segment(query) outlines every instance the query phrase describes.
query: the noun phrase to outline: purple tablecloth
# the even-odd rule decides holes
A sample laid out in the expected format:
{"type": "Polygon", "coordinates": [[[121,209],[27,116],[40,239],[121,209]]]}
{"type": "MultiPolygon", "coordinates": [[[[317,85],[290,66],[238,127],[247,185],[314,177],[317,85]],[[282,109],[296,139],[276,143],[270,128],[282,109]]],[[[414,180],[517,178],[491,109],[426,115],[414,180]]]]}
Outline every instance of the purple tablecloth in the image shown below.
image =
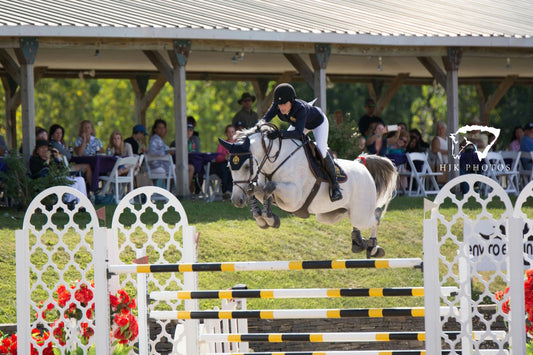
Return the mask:
{"type": "Polygon", "coordinates": [[[117,159],[118,158],[114,156],[100,155],[94,156],[76,156],[72,157],[70,161],[77,164],[90,164],[93,174],[91,185],[91,189],[94,193],[97,190],[99,177],[100,175],[109,173],[112,170],[117,159]]]}
{"type": "Polygon", "coordinates": [[[405,153],[400,153],[398,154],[386,154],[386,157],[390,159],[394,164],[397,168],[398,167],[403,164],[407,163],[407,158],[405,153]]]}
{"type": "Polygon", "coordinates": [[[212,161],[217,157],[219,153],[199,153],[193,152],[195,153],[188,153],[188,162],[194,166],[196,172],[203,176],[203,175],[205,171],[204,167],[208,162],[212,161]]]}

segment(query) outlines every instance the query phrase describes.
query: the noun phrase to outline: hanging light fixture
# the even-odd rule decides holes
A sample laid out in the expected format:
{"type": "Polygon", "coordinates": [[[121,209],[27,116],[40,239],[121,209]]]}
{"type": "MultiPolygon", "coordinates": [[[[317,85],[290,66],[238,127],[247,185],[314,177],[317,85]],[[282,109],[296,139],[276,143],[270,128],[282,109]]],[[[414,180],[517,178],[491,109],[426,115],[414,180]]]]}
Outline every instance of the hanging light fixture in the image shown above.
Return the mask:
{"type": "Polygon", "coordinates": [[[382,62],[382,58],[380,55],[378,58],[378,68],[377,66],[378,71],[382,71],[383,69],[382,62]]]}

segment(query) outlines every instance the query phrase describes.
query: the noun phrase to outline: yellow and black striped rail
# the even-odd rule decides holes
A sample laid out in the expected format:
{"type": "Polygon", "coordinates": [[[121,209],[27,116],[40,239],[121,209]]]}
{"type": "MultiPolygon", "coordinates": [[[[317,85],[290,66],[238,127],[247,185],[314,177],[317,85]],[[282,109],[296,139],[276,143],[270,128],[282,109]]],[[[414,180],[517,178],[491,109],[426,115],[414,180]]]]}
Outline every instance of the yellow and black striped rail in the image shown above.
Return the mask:
{"type": "Polygon", "coordinates": [[[150,317],[156,319],[292,319],[311,318],[315,319],[338,318],[365,317],[375,318],[390,317],[424,317],[424,308],[419,307],[417,308],[384,308],[362,309],[295,309],[273,310],[245,310],[223,311],[213,311],[209,310],[201,311],[154,311],[150,312],[150,317]]]}
{"type": "Polygon", "coordinates": [[[269,299],[294,298],[324,298],[347,297],[382,297],[403,296],[424,297],[424,287],[411,287],[409,288],[356,288],[334,289],[320,289],[316,288],[302,289],[284,289],[226,290],[183,291],[155,291],[149,294],[151,299],[158,300],[166,300],[211,299],[255,298],[269,299]]]}
{"type": "Polygon", "coordinates": [[[335,333],[332,332],[328,333],[279,333],[275,334],[257,333],[235,334],[203,334],[200,341],[217,342],[290,342],[294,341],[301,342],[365,342],[369,341],[380,342],[398,341],[402,340],[425,341],[425,332],[349,332],[343,333],[337,332],[335,333]]]}
{"type": "MultiPolygon", "coordinates": [[[[299,352],[274,352],[240,353],[206,353],[206,355],[360,355],[422,355],[426,355],[426,351],[422,350],[393,350],[395,351],[386,350],[382,351],[378,350],[364,350],[362,351],[321,351],[307,352],[303,351],[299,352]]],[[[449,352],[445,353],[448,354],[449,352]]]]}
{"type": "Polygon", "coordinates": [[[112,273],[148,273],[171,272],[193,272],[216,271],[265,271],[288,270],[336,269],[378,268],[420,268],[423,261],[419,258],[402,258],[400,259],[361,259],[339,260],[297,261],[262,261],[240,262],[202,263],[159,264],[127,265],[110,265],[108,270],[112,273]]]}

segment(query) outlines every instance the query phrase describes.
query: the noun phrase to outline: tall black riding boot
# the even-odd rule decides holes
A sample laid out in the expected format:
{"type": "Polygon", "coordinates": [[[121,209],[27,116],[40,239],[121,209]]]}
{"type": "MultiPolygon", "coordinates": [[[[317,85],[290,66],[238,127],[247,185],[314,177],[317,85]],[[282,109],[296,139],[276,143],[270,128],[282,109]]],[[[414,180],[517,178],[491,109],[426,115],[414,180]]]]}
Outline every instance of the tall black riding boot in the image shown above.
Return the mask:
{"type": "Polygon", "coordinates": [[[342,194],[339,185],[337,181],[337,176],[334,162],[329,153],[328,153],[326,157],[323,159],[324,167],[329,178],[330,182],[331,189],[330,194],[330,200],[333,202],[342,199],[342,194]]]}

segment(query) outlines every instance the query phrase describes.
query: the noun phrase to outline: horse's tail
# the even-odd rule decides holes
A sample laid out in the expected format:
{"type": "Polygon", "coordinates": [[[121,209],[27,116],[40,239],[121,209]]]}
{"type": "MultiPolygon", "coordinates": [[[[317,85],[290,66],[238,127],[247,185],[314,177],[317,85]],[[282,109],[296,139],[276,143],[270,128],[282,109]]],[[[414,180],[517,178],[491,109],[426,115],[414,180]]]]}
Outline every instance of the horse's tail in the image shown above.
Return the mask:
{"type": "Polygon", "coordinates": [[[396,188],[398,173],[392,161],[388,158],[375,155],[365,155],[362,156],[366,162],[366,166],[370,173],[374,179],[376,188],[376,206],[381,207],[385,209],[388,204],[392,199],[396,190],[396,188]]]}

